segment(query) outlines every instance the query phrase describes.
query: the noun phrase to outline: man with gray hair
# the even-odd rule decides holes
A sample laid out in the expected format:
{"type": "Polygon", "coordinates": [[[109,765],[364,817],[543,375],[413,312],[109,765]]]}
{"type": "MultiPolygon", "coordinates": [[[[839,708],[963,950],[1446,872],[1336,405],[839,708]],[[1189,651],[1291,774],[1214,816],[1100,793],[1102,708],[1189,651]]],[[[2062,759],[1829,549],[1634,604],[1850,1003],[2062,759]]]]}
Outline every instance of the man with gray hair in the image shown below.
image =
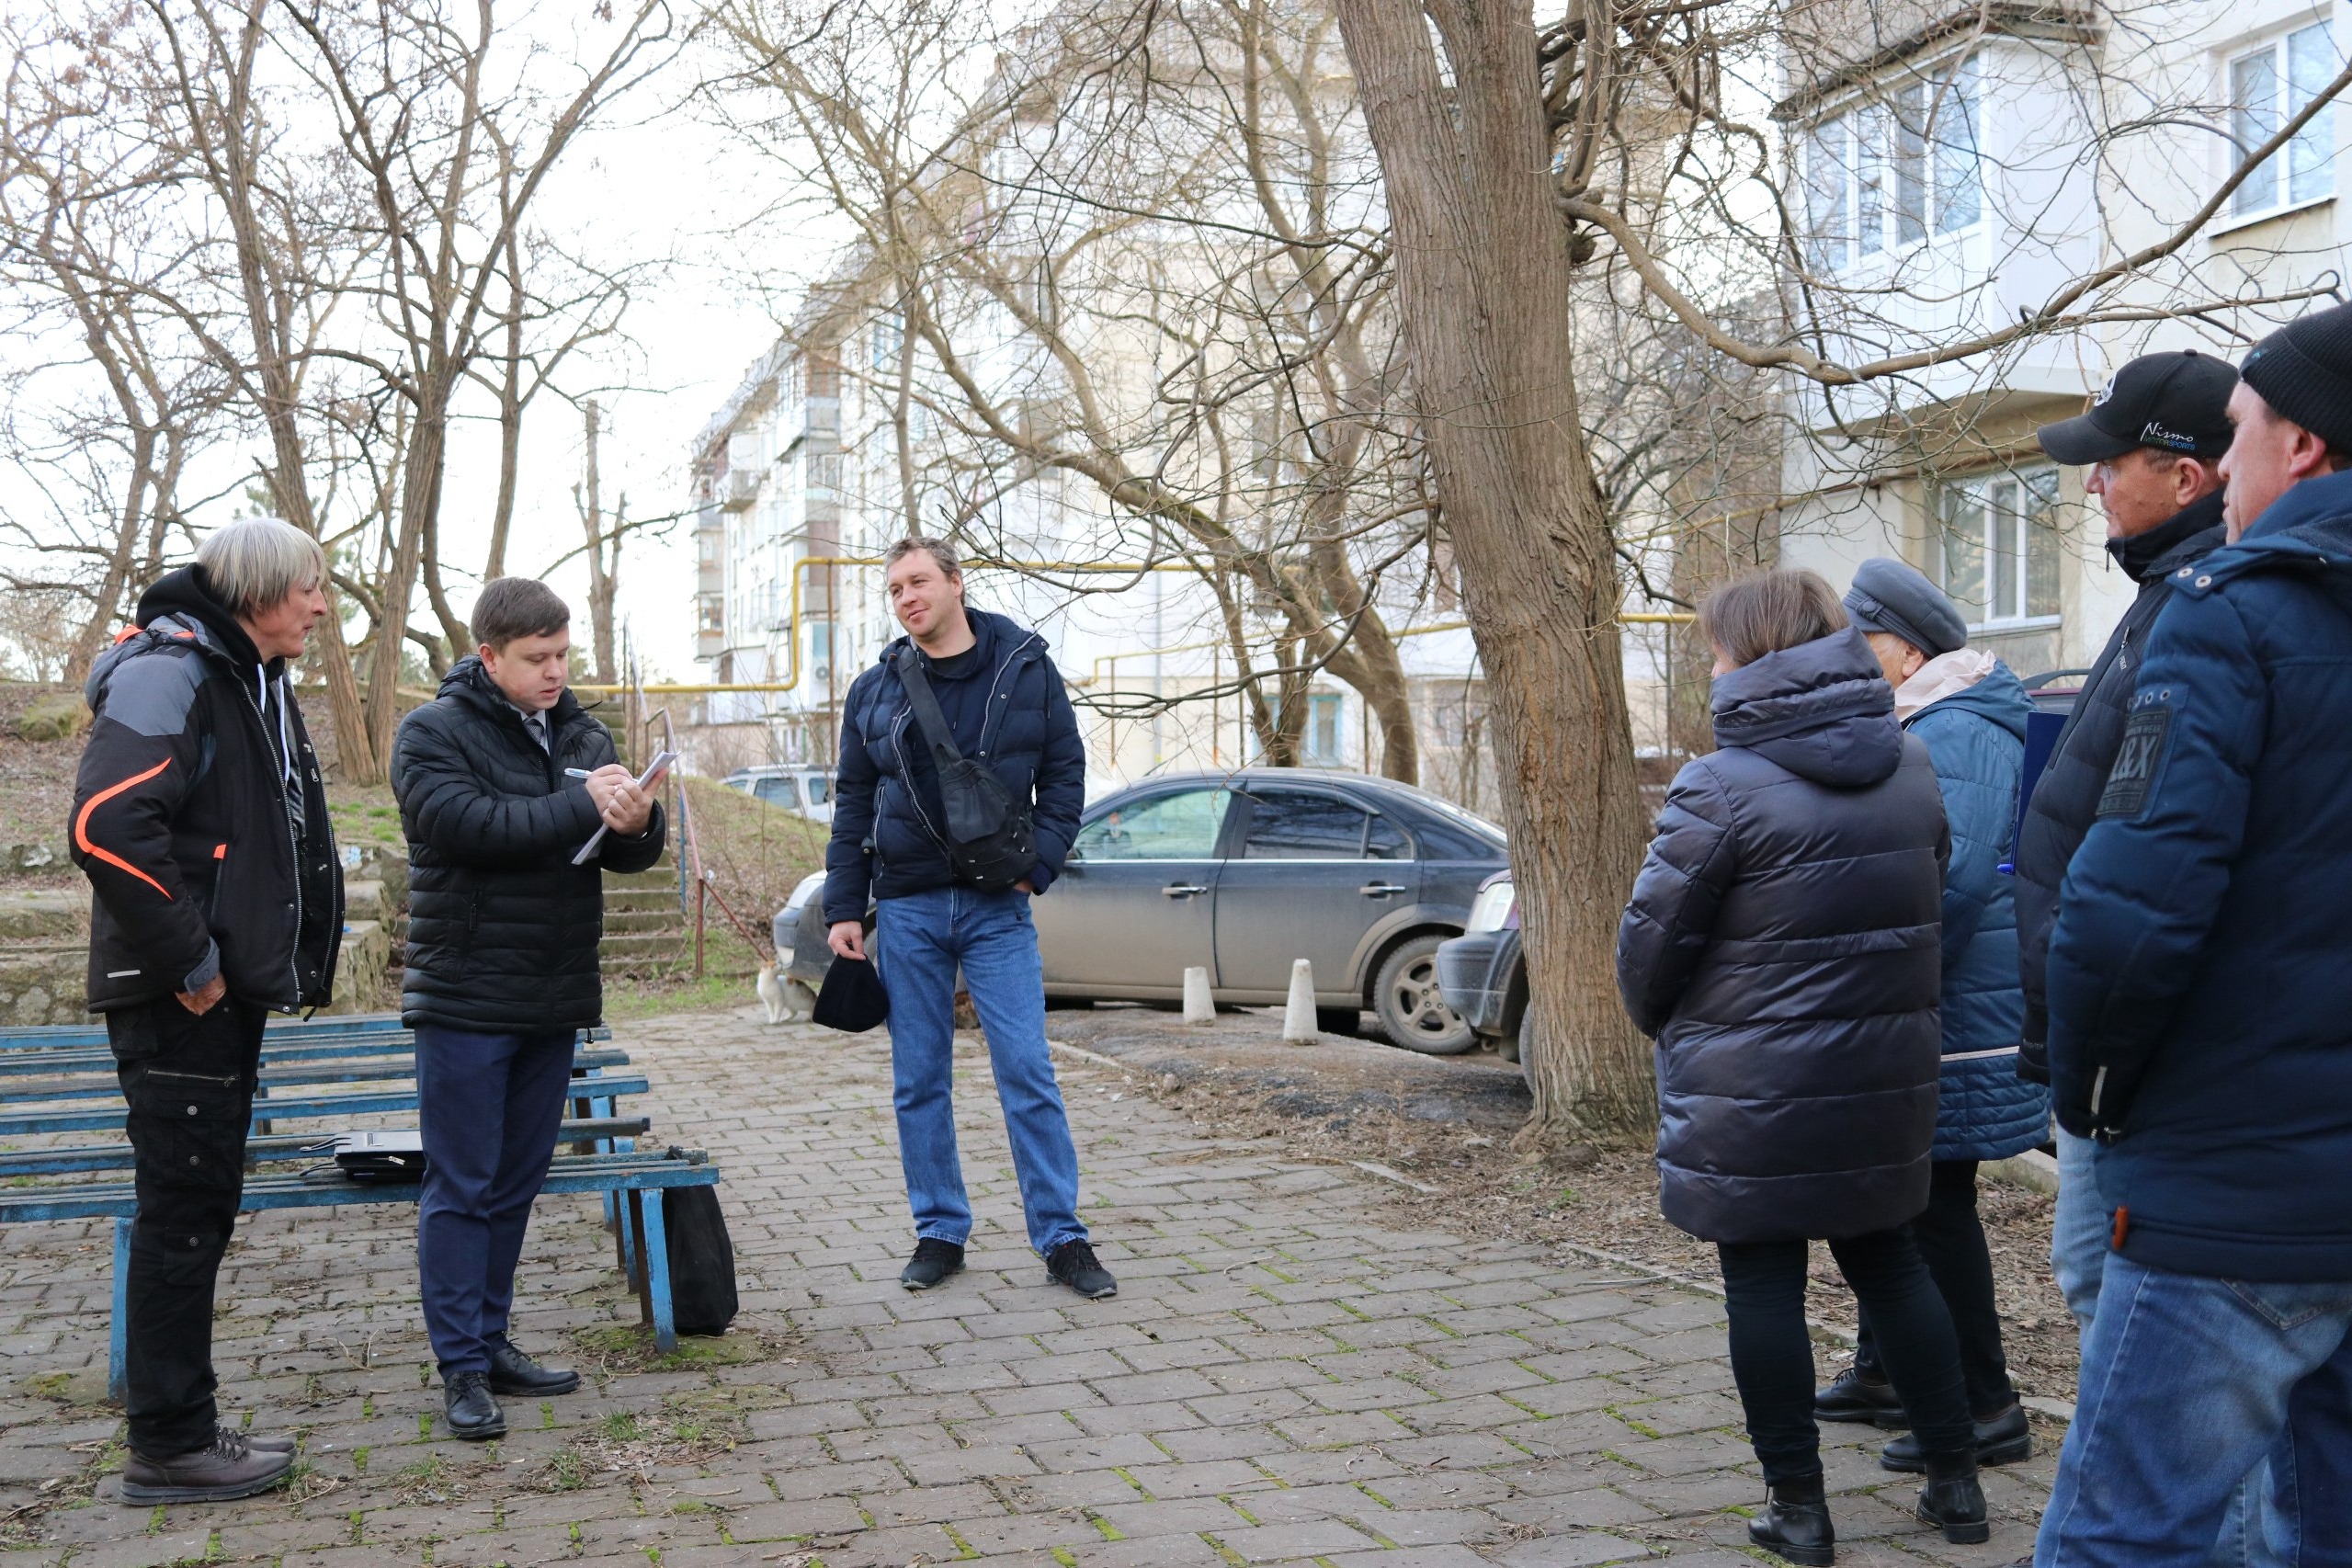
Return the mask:
{"type": "Polygon", "coordinates": [[[291,1469],[292,1440],[256,1437],[219,1422],[210,1347],[216,1276],[240,1207],[244,1150],[266,1014],[323,1005],[329,997],[343,921],[343,890],[318,764],[295,703],[288,669],[327,609],[325,557],[313,539],[280,520],[251,517],[208,536],[195,563],[166,574],[142,596],[133,626],[95,664],[85,688],[94,717],[68,827],[73,855],[93,885],[88,1002],[105,1020],[127,1103],[136,1197],[126,1295],[129,1449],[121,1493],[130,1505],[233,1499],[279,1485],[291,1469]]]}

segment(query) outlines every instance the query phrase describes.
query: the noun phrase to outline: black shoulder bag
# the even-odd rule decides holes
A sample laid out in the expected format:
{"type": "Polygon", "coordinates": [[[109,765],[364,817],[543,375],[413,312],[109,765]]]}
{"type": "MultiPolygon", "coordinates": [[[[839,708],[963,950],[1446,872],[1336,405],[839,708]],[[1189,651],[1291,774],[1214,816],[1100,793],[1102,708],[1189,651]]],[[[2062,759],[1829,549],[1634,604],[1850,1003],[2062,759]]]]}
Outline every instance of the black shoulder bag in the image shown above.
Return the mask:
{"type": "Polygon", "coordinates": [[[1015,801],[990,767],[963,756],[953,743],[949,724],[921,668],[919,655],[911,645],[902,652],[896,666],[916,721],[930,749],[939,782],[945,818],[945,846],[958,880],[986,891],[1008,891],[1036,867],[1039,858],[1029,807],[1015,801]]]}

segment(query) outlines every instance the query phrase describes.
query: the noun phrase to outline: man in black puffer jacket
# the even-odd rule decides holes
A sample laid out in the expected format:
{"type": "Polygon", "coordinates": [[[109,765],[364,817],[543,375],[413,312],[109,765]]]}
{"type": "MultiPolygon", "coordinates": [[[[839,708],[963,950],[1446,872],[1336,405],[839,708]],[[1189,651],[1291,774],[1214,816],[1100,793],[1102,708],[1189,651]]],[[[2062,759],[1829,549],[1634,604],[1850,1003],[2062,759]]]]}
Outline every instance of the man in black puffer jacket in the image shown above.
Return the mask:
{"type": "Polygon", "coordinates": [[[472,619],[480,651],[451,668],[435,701],[403,721],[391,769],[410,847],[412,881],[403,1018],[416,1029],[419,1094],[427,1169],[420,1203],[418,1251],[424,1312],[445,1388],[445,1415],[455,1436],[480,1441],[506,1431],[496,1394],[544,1396],[577,1388],[575,1373],[540,1367],[506,1339],[516,1267],[532,1205],[547,1173],[568,1087],[576,1031],[599,1022],[602,873],[647,869],[663,853],[665,825],[659,807],[618,763],[611,735],[566,689],[569,608],[536,579],[501,578],[485,585],[472,619]],[[602,824],[608,831],[598,856],[582,866],[572,859],[602,824]]]}
{"type": "MultiPolygon", "coordinates": [[[[2058,461],[2091,466],[2085,487],[2099,498],[2107,517],[2108,554],[2141,588],[2096,662],[2028,805],[2015,857],[2020,961],[2027,1009],[2018,1074],[2048,1083],[2045,975],[2049,945],[2067,867],[2089,830],[2123,736],[2126,712],[2151,631],[2169,597],[2168,574],[2218,548],[2223,540],[2221,481],[2215,466],[2233,434],[2225,410],[2238,373],[2224,360],[2188,352],[2147,355],[2125,364],[2088,412],[2039,431],[2042,449],[2058,461]]],[[[2061,1188],[2053,1227],[2052,1267],[2068,1305],[2086,1333],[2096,1302],[2107,1244],[2107,1216],[2096,1188],[2090,1144],[2060,1130],[2061,1188]]]]}
{"type": "Polygon", "coordinates": [[[1090,1299],[1114,1295],[1117,1283],[1096,1259],[1077,1210],[1078,1160],[1045,1040],[1041,966],[1028,900],[1045,892],[1062,866],[1084,809],[1085,752],[1071,702],[1040,636],[1006,618],[966,608],[960,562],[946,542],[915,538],[895,542],[886,556],[891,608],[908,633],[853,683],[846,700],[824,903],[829,945],[839,959],[865,960],[868,901],[878,900],[871,960],[889,995],[897,1131],[917,1241],[900,1282],[909,1290],[930,1290],[961,1268],[972,1219],[957,1154],[951,1088],[954,994],[960,971],[984,1028],[1031,1242],[1054,1278],[1090,1299]],[[961,879],[948,852],[940,772],[910,702],[902,659],[922,673],[960,756],[991,772],[1014,806],[1030,812],[1036,859],[1014,885],[978,886],[961,879]]]}

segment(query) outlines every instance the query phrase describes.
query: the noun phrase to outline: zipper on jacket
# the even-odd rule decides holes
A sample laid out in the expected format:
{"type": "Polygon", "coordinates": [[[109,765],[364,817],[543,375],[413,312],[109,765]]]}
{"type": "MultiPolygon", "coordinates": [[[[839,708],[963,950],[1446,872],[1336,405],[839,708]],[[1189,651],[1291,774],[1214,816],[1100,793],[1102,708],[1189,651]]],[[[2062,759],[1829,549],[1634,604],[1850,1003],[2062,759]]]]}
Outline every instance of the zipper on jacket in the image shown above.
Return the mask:
{"type": "MultiPolygon", "coordinates": [[[[273,771],[278,790],[278,815],[286,834],[292,876],[293,915],[292,931],[287,955],[288,973],[291,985],[290,1005],[299,1006],[303,993],[298,965],[302,920],[301,853],[287,807],[285,768],[282,765],[273,771]]],[[[266,716],[253,694],[244,692],[241,679],[234,683],[253,711],[262,730],[265,753],[271,751],[266,716]]],[[[287,695],[281,690],[281,701],[287,695]]]]}

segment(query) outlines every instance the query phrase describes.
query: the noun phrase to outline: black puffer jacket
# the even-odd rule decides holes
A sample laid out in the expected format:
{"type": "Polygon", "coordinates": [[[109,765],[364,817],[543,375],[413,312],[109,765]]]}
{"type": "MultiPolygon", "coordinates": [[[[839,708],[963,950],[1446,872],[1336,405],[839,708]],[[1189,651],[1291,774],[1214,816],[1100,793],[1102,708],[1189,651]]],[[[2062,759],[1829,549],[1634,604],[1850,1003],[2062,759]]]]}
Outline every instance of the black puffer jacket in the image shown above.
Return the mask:
{"type": "Polygon", "coordinates": [[[1925,1209],[1938,1101],[1941,894],[1949,842],[1936,774],[1925,744],[1896,726],[1892,694],[1862,634],[1851,630],[1763,658],[1715,680],[1711,705],[1719,750],[1686,765],[1675,780],[1619,931],[1619,986],[1632,1021],[1656,1040],[1662,1121],[1658,1150],[1665,1217],[1692,1235],[1718,1243],[1848,1236],[1900,1225],[1925,1209]]]}
{"type": "Polygon", "coordinates": [[[94,886],[87,1001],[94,1011],[155,1000],[224,978],[231,998],[283,1011],[323,1005],[329,999],[343,924],[343,885],[317,762],[281,659],[263,664],[246,632],[210,594],[201,566],[169,572],[142,597],[134,630],[96,661],[85,688],[95,720],[80,767],[70,831],[71,852],[94,886]]]}
{"type": "Polygon", "coordinates": [[[2035,1082],[2049,1083],[2045,976],[2050,941],[2067,867],[2089,830],[2121,742],[2127,710],[2150,631],[2171,596],[2165,582],[2170,573],[2211,552],[2222,543],[2221,494],[2216,491],[2146,534],[2108,541],[2108,552],[2141,589],[2097,658],[2037,784],[2020,827],[2015,867],[2020,965],[2027,1006],[2018,1074],[2035,1082]]]}
{"type": "Polygon", "coordinates": [[[662,856],[666,825],[659,804],[644,834],[632,840],[608,835],[598,858],[577,868],[570,860],[600,824],[583,782],[563,777],[566,767],[592,770],[617,760],[609,732],[566,691],[549,714],[551,751],[542,751],[475,656],[451,668],[435,700],[403,719],[392,750],[392,778],[411,849],[411,910],[403,1003],[403,1020],[488,1033],[567,1030],[599,1023],[602,873],[645,870],[662,856]]]}

